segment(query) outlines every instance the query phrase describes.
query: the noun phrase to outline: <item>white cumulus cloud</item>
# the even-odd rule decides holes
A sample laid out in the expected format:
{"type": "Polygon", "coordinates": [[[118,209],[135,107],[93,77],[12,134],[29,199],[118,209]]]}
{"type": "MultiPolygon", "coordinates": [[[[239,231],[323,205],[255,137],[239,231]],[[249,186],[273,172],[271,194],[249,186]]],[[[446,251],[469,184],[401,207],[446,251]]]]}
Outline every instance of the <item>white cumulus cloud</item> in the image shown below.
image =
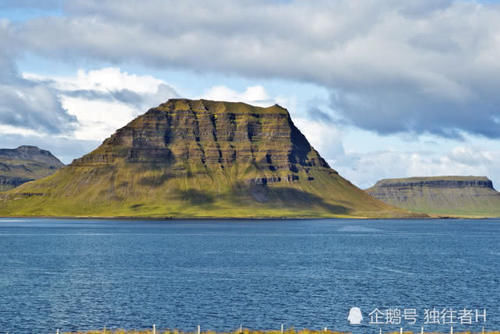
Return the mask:
{"type": "Polygon", "coordinates": [[[266,107],[275,103],[275,100],[270,98],[264,87],[258,85],[256,86],[247,87],[243,92],[239,92],[228,87],[224,86],[214,86],[209,89],[204,93],[202,97],[206,99],[220,101],[243,102],[255,105],[266,107]]]}
{"type": "Polygon", "coordinates": [[[62,105],[67,112],[76,118],[77,124],[71,136],[79,140],[103,140],[116,130],[147,110],[173,97],[177,97],[177,92],[165,82],[152,76],[130,74],[117,68],[104,68],[90,71],[80,70],[73,76],[58,76],[50,77],[29,73],[22,74],[26,79],[42,83],[58,91],[62,105]]]}

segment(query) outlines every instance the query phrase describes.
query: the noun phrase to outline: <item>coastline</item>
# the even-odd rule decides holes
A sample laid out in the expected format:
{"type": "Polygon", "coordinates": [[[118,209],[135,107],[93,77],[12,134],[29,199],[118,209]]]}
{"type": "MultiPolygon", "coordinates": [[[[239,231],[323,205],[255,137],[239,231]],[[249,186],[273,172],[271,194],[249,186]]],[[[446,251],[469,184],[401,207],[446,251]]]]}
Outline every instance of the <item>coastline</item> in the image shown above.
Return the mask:
{"type": "Polygon", "coordinates": [[[287,217],[265,217],[261,216],[249,217],[219,217],[215,216],[193,217],[176,217],[168,216],[164,217],[134,216],[0,216],[0,219],[25,219],[29,218],[36,219],[53,219],[62,220],[66,219],[79,220],[121,220],[138,221],[142,220],[155,221],[186,221],[190,220],[201,221],[215,220],[228,221],[262,221],[266,220],[279,221],[293,221],[316,220],[402,220],[493,220],[500,219],[500,217],[463,216],[428,216],[414,217],[389,217],[385,218],[357,217],[287,217]]]}

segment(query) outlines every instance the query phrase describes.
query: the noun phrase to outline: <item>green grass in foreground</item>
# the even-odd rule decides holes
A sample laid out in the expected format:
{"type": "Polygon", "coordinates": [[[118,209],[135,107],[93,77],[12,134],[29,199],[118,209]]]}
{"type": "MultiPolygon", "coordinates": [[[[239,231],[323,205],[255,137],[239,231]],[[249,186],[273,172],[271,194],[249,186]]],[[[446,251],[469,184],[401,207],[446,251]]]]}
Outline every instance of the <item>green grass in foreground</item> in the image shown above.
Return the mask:
{"type": "MultiPolygon", "coordinates": [[[[152,329],[134,330],[130,330],[120,329],[108,330],[104,329],[102,330],[97,330],[81,332],[68,332],[63,334],[154,334],[152,329]]],[[[281,334],[282,332],[279,330],[254,330],[243,328],[230,332],[202,331],[201,330],[200,334],[281,334]]],[[[308,329],[296,330],[292,328],[290,329],[286,329],[283,333],[286,334],[343,334],[344,332],[335,331],[327,330],[310,330],[308,329]]],[[[174,329],[156,329],[156,334],[197,334],[196,330],[192,332],[187,332],[174,329]]]]}
{"type": "MultiPolygon", "coordinates": [[[[101,329],[103,330],[98,330],[79,332],[67,332],[63,334],[155,334],[197,334],[197,332],[188,332],[172,329],[166,329],[162,330],[158,329],[153,333],[153,329],[133,330],[117,329],[111,330],[101,329]]],[[[240,329],[230,332],[202,331],[201,334],[281,334],[281,330],[253,330],[245,328],[241,330],[240,329]]],[[[287,334],[344,334],[348,332],[335,331],[327,329],[321,330],[316,330],[304,329],[298,330],[291,328],[292,329],[287,329],[282,333],[287,334]]],[[[481,332],[462,331],[453,333],[457,334],[480,334],[481,332]]],[[[486,331],[481,334],[500,334],[500,331],[486,331]]],[[[400,334],[400,331],[390,331],[382,333],[386,334],[400,334]]],[[[403,334],[413,334],[414,332],[410,331],[404,331],[403,334]]],[[[425,334],[436,334],[441,332],[425,332],[425,334]]],[[[421,332],[415,332],[417,334],[421,332]]]]}

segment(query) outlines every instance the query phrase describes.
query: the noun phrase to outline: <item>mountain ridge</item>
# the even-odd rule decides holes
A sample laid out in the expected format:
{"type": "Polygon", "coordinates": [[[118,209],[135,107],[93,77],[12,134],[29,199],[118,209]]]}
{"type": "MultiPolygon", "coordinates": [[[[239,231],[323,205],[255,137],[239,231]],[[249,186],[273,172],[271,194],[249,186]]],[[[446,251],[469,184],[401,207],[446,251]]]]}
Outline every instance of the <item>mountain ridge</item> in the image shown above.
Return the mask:
{"type": "Polygon", "coordinates": [[[491,180],[483,176],[437,176],[433,177],[420,177],[385,179],[379,181],[372,187],[366,190],[369,194],[388,204],[403,208],[414,212],[438,215],[445,215],[463,217],[500,217],[500,194],[495,189],[491,180]]]}
{"type": "Polygon", "coordinates": [[[332,217],[406,217],[412,215],[404,210],[394,208],[375,199],[340,176],[318,153],[294,124],[287,110],[277,105],[265,108],[237,102],[179,99],[172,99],[148,111],[119,129],[96,149],[73,162],[50,177],[17,188],[4,195],[0,215],[128,217],[166,217],[183,218],[223,217],[227,218],[332,217]]]}
{"type": "Polygon", "coordinates": [[[16,187],[24,183],[32,181],[52,174],[58,169],[65,165],[47,150],[43,150],[35,146],[24,145],[14,149],[0,149],[0,191],[5,191],[16,187]]]}

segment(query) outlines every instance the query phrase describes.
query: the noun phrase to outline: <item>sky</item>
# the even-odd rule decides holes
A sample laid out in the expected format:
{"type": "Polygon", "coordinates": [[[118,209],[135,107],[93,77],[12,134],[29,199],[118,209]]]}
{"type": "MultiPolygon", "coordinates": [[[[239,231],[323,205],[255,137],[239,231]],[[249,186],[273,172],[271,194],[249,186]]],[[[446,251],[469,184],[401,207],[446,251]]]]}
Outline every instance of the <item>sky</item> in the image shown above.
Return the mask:
{"type": "Polygon", "coordinates": [[[263,106],[277,103],[288,109],[296,125],[335,170],[361,188],[368,188],[381,178],[420,176],[461,175],[488,176],[500,188],[500,5],[497,1],[449,0],[244,0],[238,1],[104,0],[0,0],[0,148],[12,148],[28,144],[47,149],[67,163],[95,148],[116,130],[147,110],[173,97],[200,98],[243,102],[263,106]]]}

